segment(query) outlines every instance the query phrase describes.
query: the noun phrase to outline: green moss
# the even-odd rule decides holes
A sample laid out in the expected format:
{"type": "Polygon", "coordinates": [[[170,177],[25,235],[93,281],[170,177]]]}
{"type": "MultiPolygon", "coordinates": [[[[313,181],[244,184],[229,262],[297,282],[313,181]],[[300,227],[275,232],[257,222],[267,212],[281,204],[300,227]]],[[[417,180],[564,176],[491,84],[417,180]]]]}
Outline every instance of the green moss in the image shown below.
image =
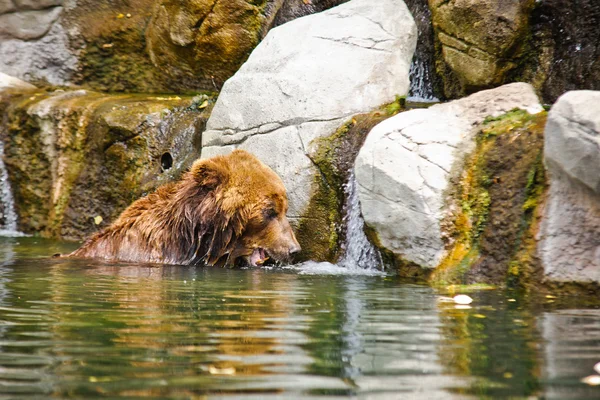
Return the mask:
{"type": "Polygon", "coordinates": [[[531,115],[522,110],[515,109],[501,116],[486,118],[476,138],[476,150],[466,159],[464,170],[450,194],[450,202],[459,205],[455,212],[448,216],[443,226],[449,227],[448,253],[432,277],[432,282],[438,284],[479,282],[512,286],[527,285],[538,264],[535,254],[535,232],[537,228],[536,214],[545,192],[545,178],[542,160],[543,131],[547,113],[531,115]]]}
{"type": "Polygon", "coordinates": [[[46,237],[80,239],[97,230],[98,226],[92,220],[101,215],[105,224],[116,218],[121,211],[145,191],[153,190],[157,185],[173,179],[199,156],[199,142],[213,99],[203,95],[195,100],[176,96],[162,97],[144,95],[106,95],[90,92],[83,96],[66,96],[55,99],[43,117],[36,116],[34,105],[51,96],[44,91],[33,95],[15,96],[0,106],[4,114],[0,129],[8,133],[5,143],[5,160],[15,199],[20,229],[28,233],[36,233],[46,237]],[[177,161],[177,166],[165,173],[161,170],[160,157],[168,150],[177,161]]]}
{"type": "Polygon", "coordinates": [[[500,134],[509,130],[513,127],[519,126],[519,127],[523,126],[534,117],[526,111],[518,108],[514,108],[506,113],[496,117],[490,116],[485,118],[482,124],[484,127],[482,130],[484,137],[491,134],[500,134]]]}
{"type": "Polygon", "coordinates": [[[167,92],[171,89],[166,85],[163,78],[157,75],[159,73],[153,65],[145,50],[145,38],[142,31],[137,28],[123,31],[115,31],[108,35],[98,37],[89,40],[80,56],[80,71],[75,79],[76,83],[88,86],[95,90],[110,92],[167,92]]]}
{"type": "Polygon", "coordinates": [[[386,106],[385,105],[385,110],[388,115],[392,116],[406,109],[406,97],[404,96],[396,96],[395,101],[386,106]]]}
{"type": "Polygon", "coordinates": [[[303,249],[301,257],[307,259],[326,260],[334,263],[340,255],[340,245],[345,237],[345,228],[342,223],[342,209],[345,200],[344,185],[348,180],[353,167],[355,158],[367,135],[374,126],[389,117],[386,109],[392,105],[386,105],[379,110],[366,114],[357,115],[343,125],[329,137],[316,139],[311,145],[316,149],[311,158],[319,173],[315,176],[313,184],[313,191],[306,215],[299,221],[296,232],[297,238],[303,249]]]}

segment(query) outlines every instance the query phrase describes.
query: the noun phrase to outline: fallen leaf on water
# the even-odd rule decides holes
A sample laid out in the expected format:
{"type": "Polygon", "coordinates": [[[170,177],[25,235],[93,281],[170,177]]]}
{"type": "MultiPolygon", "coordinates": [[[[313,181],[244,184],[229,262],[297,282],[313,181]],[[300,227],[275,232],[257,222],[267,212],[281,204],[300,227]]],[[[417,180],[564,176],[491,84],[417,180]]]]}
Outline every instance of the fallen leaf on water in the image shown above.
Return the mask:
{"type": "Polygon", "coordinates": [[[482,319],[486,318],[486,316],[482,314],[473,314],[473,318],[474,317],[482,319]]]}
{"type": "Polygon", "coordinates": [[[110,48],[114,46],[114,44],[112,43],[105,43],[107,44],[103,44],[102,47],[105,48],[110,48]]]}
{"type": "Polygon", "coordinates": [[[121,13],[119,13],[116,18],[119,19],[121,19],[125,17],[125,15],[121,13]]]}

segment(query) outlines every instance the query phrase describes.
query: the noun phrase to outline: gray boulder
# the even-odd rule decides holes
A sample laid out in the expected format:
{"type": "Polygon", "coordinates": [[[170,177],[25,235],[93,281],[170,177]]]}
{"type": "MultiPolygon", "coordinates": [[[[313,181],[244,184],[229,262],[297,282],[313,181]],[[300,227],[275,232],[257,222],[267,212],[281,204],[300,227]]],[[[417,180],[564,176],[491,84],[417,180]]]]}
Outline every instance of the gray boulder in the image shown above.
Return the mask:
{"type": "Polygon", "coordinates": [[[550,186],[548,202],[544,212],[544,217],[539,236],[540,241],[538,249],[546,275],[550,280],[559,281],[600,282],[600,91],[572,91],[561,96],[550,111],[545,133],[544,158],[550,177],[550,186]]]}
{"type": "Polygon", "coordinates": [[[62,7],[54,7],[49,9],[37,10],[27,10],[0,15],[0,37],[10,37],[23,40],[29,40],[38,39],[47,34],[54,23],[58,18],[62,11],[62,7]]]}
{"type": "Polygon", "coordinates": [[[482,122],[488,116],[499,116],[514,108],[523,109],[533,114],[543,110],[532,87],[524,83],[514,83],[490,90],[482,91],[462,99],[424,109],[413,110],[399,114],[377,125],[369,134],[355,162],[355,172],[359,190],[359,199],[366,224],[374,230],[381,245],[406,261],[412,262],[426,268],[435,268],[445,255],[444,234],[441,223],[446,211],[445,192],[454,173],[459,170],[465,154],[474,149],[474,127],[482,122]]]}
{"type": "Polygon", "coordinates": [[[62,0],[16,0],[12,1],[0,0],[0,71],[25,80],[45,81],[51,84],[59,85],[68,84],[77,68],[77,50],[71,48],[69,44],[68,28],[64,27],[62,18],[64,9],[62,0]]]}
{"type": "Polygon", "coordinates": [[[413,19],[402,0],[381,0],[375,8],[370,0],[354,0],[324,12],[297,19],[272,30],[236,74],[225,83],[203,135],[202,158],[229,152],[235,148],[241,148],[251,151],[281,175],[288,190],[290,204],[289,217],[303,216],[314,189],[312,185],[317,171],[311,159],[311,142],[317,138],[330,135],[350,116],[374,109],[385,103],[392,102],[397,95],[406,95],[409,87],[408,71],[416,43],[416,29],[413,19]]]}

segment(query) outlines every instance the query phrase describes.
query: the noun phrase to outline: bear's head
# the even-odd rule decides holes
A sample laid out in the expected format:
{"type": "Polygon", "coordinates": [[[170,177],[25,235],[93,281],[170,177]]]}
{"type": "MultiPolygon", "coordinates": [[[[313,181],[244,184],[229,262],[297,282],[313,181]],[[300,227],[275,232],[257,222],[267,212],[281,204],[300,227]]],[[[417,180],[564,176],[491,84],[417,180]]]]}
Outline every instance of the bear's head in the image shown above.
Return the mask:
{"type": "MultiPolygon", "coordinates": [[[[288,203],[285,187],[281,179],[274,171],[248,152],[241,150],[235,150],[231,154],[195,161],[188,175],[197,185],[199,196],[203,199],[188,218],[199,218],[201,239],[204,243],[202,250],[202,258],[205,263],[212,265],[233,265],[243,261],[254,266],[262,264],[268,259],[278,262],[289,261],[291,256],[300,251],[300,246],[296,239],[286,215],[288,203]]],[[[184,194],[193,197],[194,193],[184,194]]]]}

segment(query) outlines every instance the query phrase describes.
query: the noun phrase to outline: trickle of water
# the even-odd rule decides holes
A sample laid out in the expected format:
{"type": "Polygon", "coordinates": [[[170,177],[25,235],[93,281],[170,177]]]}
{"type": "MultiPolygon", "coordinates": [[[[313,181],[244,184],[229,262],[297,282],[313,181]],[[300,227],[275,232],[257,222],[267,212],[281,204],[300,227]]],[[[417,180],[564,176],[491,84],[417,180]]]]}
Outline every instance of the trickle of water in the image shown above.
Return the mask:
{"type": "Polygon", "coordinates": [[[431,23],[431,14],[427,0],[407,0],[406,4],[411,12],[417,26],[418,32],[418,42],[409,72],[410,82],[410,87],[408,99],[413,102],[435,102],[439,101],[434,92],[434,63],[433,54],[434,50],[433,45],[433,29],[431,23]]]}
{"type": "Polygon", "coordinates": [[[364,221],[362,217],[358,196],[357,182],[352,171],[344,188],[346,199],[346,203],[343,208],[344,215],[343,222],[346,227],[346,239],[344,244],[342,245],[343,255],[337,265],[349,269],[381,270],[383,266],[382,258],[379,252],[368,240],[364,232],[364,221]]]}
{"type": "Polygon", "coordinates": [[[7,171],[4,161],[4,144],[0,140],[0,236],[19,236],[24,235],[17,231],[17,215],[16,215],[14,202],[7,171]]]}

